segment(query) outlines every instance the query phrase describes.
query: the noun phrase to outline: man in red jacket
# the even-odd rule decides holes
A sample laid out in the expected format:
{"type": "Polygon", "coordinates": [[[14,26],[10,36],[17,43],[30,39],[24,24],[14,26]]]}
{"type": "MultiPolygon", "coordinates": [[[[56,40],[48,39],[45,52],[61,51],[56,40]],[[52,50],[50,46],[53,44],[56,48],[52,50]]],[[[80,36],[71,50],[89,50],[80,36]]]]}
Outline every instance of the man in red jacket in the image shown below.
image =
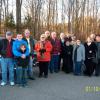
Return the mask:
{"type": "Polygon", "coordinates": [[[51,43],[53,47],[52,52],[51,51],[52,55],[50,65],[49,64],[50,73],[56,72],[57,74],[58,70],[59,62],[59,57],[61,50],[61,45],[60,41],[57,37],[57,36],[56,32],[52,32],[51,35],[51,43]]]}

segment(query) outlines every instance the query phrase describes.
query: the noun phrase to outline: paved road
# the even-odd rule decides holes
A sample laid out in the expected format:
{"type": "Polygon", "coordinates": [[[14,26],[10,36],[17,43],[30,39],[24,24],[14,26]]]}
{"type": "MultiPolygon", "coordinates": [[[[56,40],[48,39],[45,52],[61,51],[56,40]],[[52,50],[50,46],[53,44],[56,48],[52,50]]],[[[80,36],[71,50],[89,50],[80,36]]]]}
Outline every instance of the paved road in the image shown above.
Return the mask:
{"type": "Polygon", "coordinates": [[[29,86],[25,88],[20,88],[17,86],[12,87],[10,86],[0,87],[0,100],[100,100],[100,77],[94,77],[96,76],[91,77],[81,76],[75,76],[71,74],[68,74],[68,75],[62,72],[59,73],[49,74],[49,78],[48,79],[42,78],[36,78],[36,80],[34,81],[29,81],[29,86]],[[93,91],[93,89],[88,92],[84,89],[88,86],[91,86],[91,88],[97,86],[99,87],[99,91],[97,93],[95,89],[93,91]]]}

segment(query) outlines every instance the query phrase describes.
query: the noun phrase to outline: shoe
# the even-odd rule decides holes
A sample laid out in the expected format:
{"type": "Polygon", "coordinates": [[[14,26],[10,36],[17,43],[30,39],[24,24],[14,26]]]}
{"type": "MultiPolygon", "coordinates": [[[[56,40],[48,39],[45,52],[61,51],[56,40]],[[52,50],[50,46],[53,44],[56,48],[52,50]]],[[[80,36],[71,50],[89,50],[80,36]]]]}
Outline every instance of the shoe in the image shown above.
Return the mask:
{"type": "Polygon", "coordinates": [[[44,78],[48,78],[48,75],[44,75],[44,78]]]}
{"type": "Polygon", "coordinates": [[[98,77],[99,75],[100,74],[96,74],[94,75],[98,77]]]}
{"type": "Polygon", "coordinates": [[[29,77],[30,80],[35,80],[35,78],[33,77],[29,77]]]}
{"type": "Polygon", "coordinates": [[[39,78],[42,78],[42,75],[39,75],[39,78]]]}
{"type": "Polygon", "coordinates": [[[27,89],[28,85],[26,84],[22,84],[22,87],[26,87],[27,89]]]}
{"type": "Polygon", "coordinates": [[[53,72],[51,69],[50,71],[51,75],[53,72]]]}
{"type": "Polygon", "coordinates": [[[1,86],[5,86],[7,84],[5,82],[1,82],[1,86]]]}
{"type": "Polygon", "coordinates": [[[10,82],[10,85],[13,86],[16,84],[14,82],[10,82]]]}
{"type": "Polygon", "coordinates": [[[58,70],[53,71],[56,73],[58,73],[58,70]]]}

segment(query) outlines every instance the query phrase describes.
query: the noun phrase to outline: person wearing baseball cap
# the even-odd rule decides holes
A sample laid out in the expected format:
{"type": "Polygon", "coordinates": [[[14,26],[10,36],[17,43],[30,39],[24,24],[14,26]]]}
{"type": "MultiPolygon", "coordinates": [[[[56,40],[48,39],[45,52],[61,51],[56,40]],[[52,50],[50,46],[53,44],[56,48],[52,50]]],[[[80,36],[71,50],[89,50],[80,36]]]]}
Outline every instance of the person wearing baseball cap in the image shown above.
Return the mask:
{"type": "Polygon", "coordinates": [[[1,61],[2,76],[2,79],[1,86],[3,86],[7,84],[7,73],[9,70],[9,81],[11,86],[15,85],[14,84],[14,69],[13,56],[12,47],[14,40],[12,39],[13,33],[11,31],[7,31],[6,34],[6,36],[4,40],[3,38],[0,42],[1,45],[0,45],[2,49],[0,49],[1,61]]]}

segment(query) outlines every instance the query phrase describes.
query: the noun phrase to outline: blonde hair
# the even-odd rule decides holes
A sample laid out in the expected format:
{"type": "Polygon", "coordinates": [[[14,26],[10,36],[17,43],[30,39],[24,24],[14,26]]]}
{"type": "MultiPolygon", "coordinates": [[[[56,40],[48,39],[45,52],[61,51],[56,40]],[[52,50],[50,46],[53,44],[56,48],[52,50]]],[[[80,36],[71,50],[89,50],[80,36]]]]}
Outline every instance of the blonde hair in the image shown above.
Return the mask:
{"type": "Polygon", "coordinates": [[[46,39],[46,35],[45,34],[41,34],[40,37],[41,39],[41,37],[45,37],[46,39]]]}

